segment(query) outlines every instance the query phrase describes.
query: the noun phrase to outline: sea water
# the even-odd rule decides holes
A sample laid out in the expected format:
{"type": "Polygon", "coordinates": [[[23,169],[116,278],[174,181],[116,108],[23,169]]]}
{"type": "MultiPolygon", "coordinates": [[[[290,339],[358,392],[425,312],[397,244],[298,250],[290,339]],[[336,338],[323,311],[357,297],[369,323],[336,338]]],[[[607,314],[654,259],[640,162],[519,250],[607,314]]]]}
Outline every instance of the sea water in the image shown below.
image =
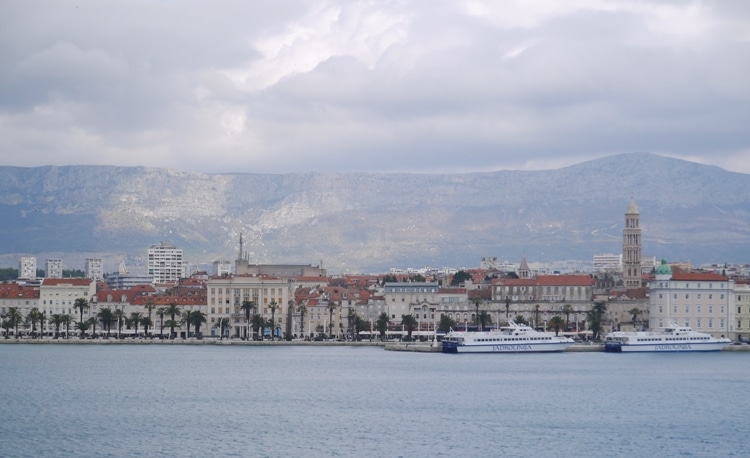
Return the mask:
{"type": "Polygon", "coordinates": [[[581,353],[457,355],[391,352],[375,347],[106,345],[0,345],[0,457],[99,456],[103,457],[244,456],[369,456],[378,457],[449,456],[747,456],[747,435],[750,424],[750,353],[632,354],[581,353]]]}

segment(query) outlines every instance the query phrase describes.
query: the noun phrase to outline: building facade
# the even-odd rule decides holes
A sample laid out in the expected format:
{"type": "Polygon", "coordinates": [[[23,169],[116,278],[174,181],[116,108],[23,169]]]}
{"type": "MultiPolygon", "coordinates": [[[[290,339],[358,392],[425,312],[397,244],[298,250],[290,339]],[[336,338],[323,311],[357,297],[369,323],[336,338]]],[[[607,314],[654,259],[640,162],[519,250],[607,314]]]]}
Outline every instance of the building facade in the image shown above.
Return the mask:
{"type": "Polygon", "coordinates": [[[103,262],[101,258],[87,258],[85,261],[85,272],[86,278],[96,281],[102,280],[103,276],[103,262]]]}
{"type": "Polygon", "coordinates": [[[183,258],[183,250],[175,247],[172,243],[164,241],[157,245],[153,245],[148,249],[147,258],[147,275],[152,278],[152,284],[169,284],[176,283],[182,278],[186,278],[186,264],[183,258]]]}
{"type": "Polygon", "coordinates": [[[62,278],[63,274],[63,266],[62,259],[58,258],[47,258],[45,264],[45,278],[62,278]]]}
{"type": "Polygon", "coordinates": [[[18,275],[18,279],[26,279],[28,280],[36,278],[37,262],[36,257],[29,256],[25,256],[20,258],[19,262],[18,275]]]}
{"type": "Polygon", "coordinates": [[[734,311],[734,281],[725,276],[713,273],[702,273],[674,271],[663,259],[662,264],[657,268],[655,277],[649,284],[649,326],[652,330],[668,326],[673,323],[679,326],[688,326],[697,331],[711,334],[715,337],[729,337],[735,334],[734,311]]]}

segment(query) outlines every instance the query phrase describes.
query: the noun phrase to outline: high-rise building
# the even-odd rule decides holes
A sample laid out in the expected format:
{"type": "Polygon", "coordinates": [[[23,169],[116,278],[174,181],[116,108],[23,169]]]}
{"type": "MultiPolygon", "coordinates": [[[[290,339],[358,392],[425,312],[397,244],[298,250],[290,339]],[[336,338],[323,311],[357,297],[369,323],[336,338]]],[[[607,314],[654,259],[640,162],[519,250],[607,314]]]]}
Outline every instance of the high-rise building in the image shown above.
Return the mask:
{"type": "Polygon", "coordinates": [[[632,197],[630,203],[625,212],[625,226],[623,230],[623,251],[622,255],[623,271],[623,283],[626,288],[640,288],[642,285],[641,263],[642,247],[642,236],[639,224],[639,211],[632,197]]]}
{"type": "Polygon", "coordinates": [[[593,256],[593,266],[594,272],[614,272],[612,271],[620,272],[622,268],[622,254],[598,254],[593,256]]]}
{"type": "Polygon", "coordinates": [[[62,259],[56,258],[47,258],[46,261],[45,278],[62,278],[63,268],[62,259]]]}
{"type": "Polygon", "coordinates": [[[103,277],[102,262],[102,258],[87,258],[85,261],[85,272],[86,278],[96,281],[100,281],[103,277]]]}
{"type": "Polygon", "coordinates": [[[182,278],[186,278],[186,265],[183,259],[183,250],[177,248],[170,242],[164,241],[157,245],[153,245],[148,249],[147,264],[147,275],[153,278],[152,284],[176,283],[182,278]]]}
{"type": "Polygon", "coordinates": [[[37,262],[36,257],[29,256],[25,256],[20,258],[19,262],[18,275],[18,279],[36,279],[36,274],[37,262]]]}

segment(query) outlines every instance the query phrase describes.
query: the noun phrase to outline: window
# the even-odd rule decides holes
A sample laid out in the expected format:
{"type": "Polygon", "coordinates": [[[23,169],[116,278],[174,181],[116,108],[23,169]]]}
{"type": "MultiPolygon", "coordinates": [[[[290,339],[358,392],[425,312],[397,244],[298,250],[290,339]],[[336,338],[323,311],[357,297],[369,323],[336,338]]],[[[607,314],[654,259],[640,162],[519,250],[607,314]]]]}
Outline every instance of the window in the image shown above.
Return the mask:
{"type": "Polygon", "coordinates": [[[708,323],[708,327],[710,330],[713,326],[713,320],[709,318],[708,323]]]}
{"type": "Polygon", "coordinates": [[[688,314],[689,312],[689,305],[686,305],[685,308],[685,313],[688,314]]]}

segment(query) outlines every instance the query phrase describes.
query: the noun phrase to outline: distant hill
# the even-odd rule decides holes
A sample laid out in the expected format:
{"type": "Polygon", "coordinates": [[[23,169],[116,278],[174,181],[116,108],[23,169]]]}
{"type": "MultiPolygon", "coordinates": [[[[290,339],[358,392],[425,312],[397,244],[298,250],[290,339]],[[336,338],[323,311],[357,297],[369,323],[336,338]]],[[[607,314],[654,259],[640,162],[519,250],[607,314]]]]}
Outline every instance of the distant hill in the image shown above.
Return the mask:
{"type": "Polygon", "coordinates": [[[639,206],[644,237],[644,255],[664,256],[672,260],[750,262],[750,175],[644,153],[635,153],[609,157],[555,170],[452,174],[318,173],[296,174],[202,174],[141,167],[80,166],[23,168],[0,167],[0,251],[12,266],[21,254],[38,255],[41,269],[46,256],[64,257],[67,268],[81,268],[71,260],[95,255],[112,259],[105,269],[116,270],[115,260],[126,257],[131,265],[138,264],[149,246],[167,239],[185,250],[190,263],[237,258],[240,232],[253,262],[323,263],[330,272],[379,272],[391,266],[477,266],[481,255],[518,262],[524,253],[531,262],[570,259],[590,260],[597,252],[621,253],[624,212],[632,195],[639,206]]]}

